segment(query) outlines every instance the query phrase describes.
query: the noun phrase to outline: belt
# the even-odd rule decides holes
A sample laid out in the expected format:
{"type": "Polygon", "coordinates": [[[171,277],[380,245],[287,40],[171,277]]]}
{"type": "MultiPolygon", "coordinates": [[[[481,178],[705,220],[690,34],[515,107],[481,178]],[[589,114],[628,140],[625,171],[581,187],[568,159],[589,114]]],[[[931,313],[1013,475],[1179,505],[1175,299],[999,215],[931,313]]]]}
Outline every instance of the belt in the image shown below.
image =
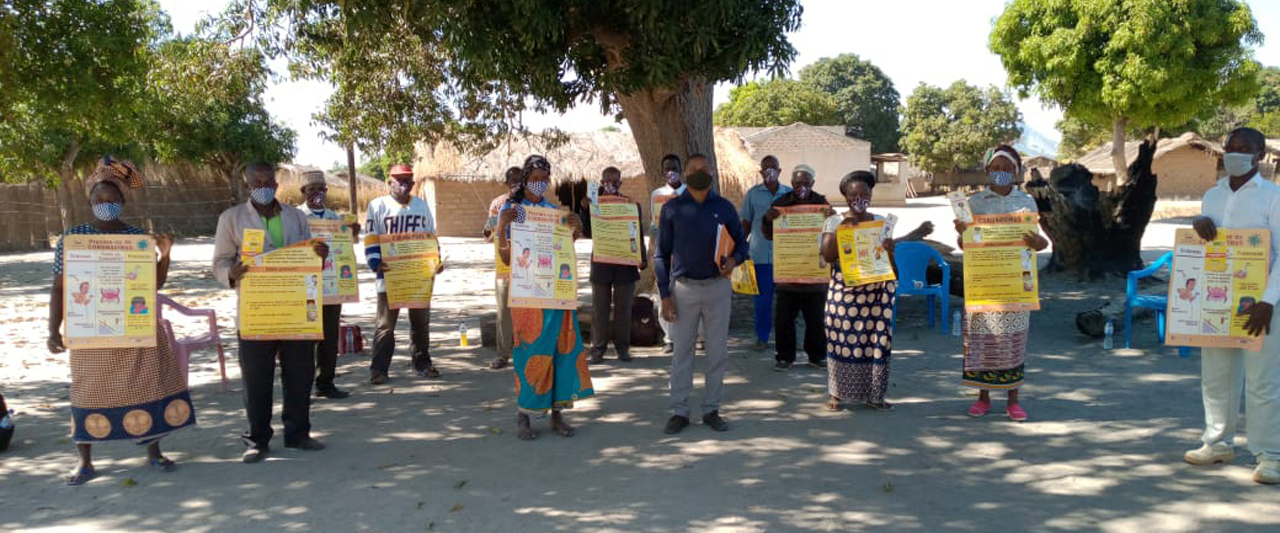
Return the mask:
{"type": "Polygon", "coordinates": [[[718,277],[703,279],[696,279],[684,277],[678,277],[675,282],[697,286],[709,286],[722,281],[729,282],[728,278],[718,277]]]}

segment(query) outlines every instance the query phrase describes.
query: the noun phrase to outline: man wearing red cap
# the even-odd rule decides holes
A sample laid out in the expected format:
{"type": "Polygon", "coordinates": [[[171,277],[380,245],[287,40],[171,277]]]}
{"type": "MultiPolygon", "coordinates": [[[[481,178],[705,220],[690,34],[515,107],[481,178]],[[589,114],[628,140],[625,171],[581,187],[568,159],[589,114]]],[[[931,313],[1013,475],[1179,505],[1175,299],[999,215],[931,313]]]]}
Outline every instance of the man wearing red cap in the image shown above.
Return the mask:
{"type": "MultiPolygon", "coordinates": [[[[427,202],[413,195],[414,179],[412,168],[404,164],[391,165],[388,174],[389,195],[371,200],[367,209],[365,252],[368,267],[377,274],[377,327],[374,338],[370,374],[370,384],[382,384],[387,381],[391,359],[395,346],[394,333],[400,310],[389,308],[384,278],[387,265],[381,261],[380,237],[384,235],[420,232],[434,233],[436,229],[433,216],[427,202]]],[[[427,378],[438,378],[440,374],[432,363],[428,349],[430,309],[409,309],[412,362],[416,375],[427,378]]]]}

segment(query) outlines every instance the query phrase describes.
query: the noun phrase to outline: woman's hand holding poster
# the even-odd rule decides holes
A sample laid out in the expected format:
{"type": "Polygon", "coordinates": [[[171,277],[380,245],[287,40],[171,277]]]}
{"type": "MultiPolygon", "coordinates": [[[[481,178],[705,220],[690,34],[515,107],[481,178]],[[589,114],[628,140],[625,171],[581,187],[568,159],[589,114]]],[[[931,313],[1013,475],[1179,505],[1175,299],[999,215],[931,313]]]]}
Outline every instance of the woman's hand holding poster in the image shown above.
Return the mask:
{"type": "Polygon", "coordinates": [[[837,229],[836,236],[841,270],[847,285],[858,286],[896,279],[890,254],[881,245],[887,233],[892,231],[892,226],[886,231],[884,220],[862,222],[854,226],[842,224],[837,229]]]}
{"type": "Polygon", "coordinates": [[[256,254],[248,249],[242,250],[248,270],[237,284],[239,296],[239,333],[242,338],[250,340],[319,340],[323,338],[323,328],[321,319],[322,291],[322,262],[314,250],[314,241],[306,240],[271,252],[256,254]]]}
{"type": "Polygon", "coordinates": [[[814,284],[826,284],[829,280],[829,266],[823,259],[820,252],[822,229],[829,207],[825,205],[801,205],[788,207],[775,207],[781,214],[773,223],[773,273],[775,283],[814,284]]]}
{"type": "Polygon", "coordinates": [[[441,263],[438,241],[434,234],[420,232],[383,235],[379,240],[382,250],[382,261],[388,266],[384,274],[388,307],[398,309],[404,308],[415,309],[429,308],[433,292],[435,274],[441,263]]]}
{"type": "Polygon", "coordinates": [[[329,248],[329,256],[323,262],[322,275],[322,285],[323,305],[329,305],[357,302],[359,300],[356,273],[356,259],[353,246],[353,235],[344,221],[331,220],[309,219],[309,223],[312,236],[325,242],[329,248]]]}
{"type": "Polygon", "coordinates": [[[617,196],[600,196],[591,215],[592,242],[593,246],[592,260],[599,263],[633,266],[641,265],[640,240],[640,223],[638,206],[633,201],[617,196]]]}
{"type": "Polygon", "coordinates": [[[512,222],[510,226],[510,237],[511,279],[509,293],[509,306],[515,308],[574,309],[578,307],[577,290],[576,253],[574,249],[572,230],[568,224],[570,213],[550,208],[526,207],[524,222],[512,222]]]}
{"type": "Polygon", "coordinates": [[[102,348],[132,348],[156,346],[155,312],[156,300],[156,255],[154,239],[148,235],[69,235],[64,236],[63,307],[65,329],[64,344],[69,349],[102,348]]]}
{"type": "Polygon", "coordinates": [[[1025,244],[1024,235],[1028,233],[1038,233],[1038,213],[1012,213],[995,215],[974,215],[974,223],[968,226],[963,234],[963,273],[966,310],[972,312],[1039,310],[1038,275],[1035,252],[1025,244]]]}
{"type": "Polygon", "coordinates": [[[1166,344],[1180,346],[1238,348],[1257,351],[1261,350],[1264,338],[1250,335],[1244,329],[1249,309],[1260,300],[1266,286],[1270,256],[1270,231],[1258,229],[1218,229],[1216,239],[1211,242],[1202,241],[1193,229],[1178,229],[1176,235],[1168,298],[1166,344]]]}

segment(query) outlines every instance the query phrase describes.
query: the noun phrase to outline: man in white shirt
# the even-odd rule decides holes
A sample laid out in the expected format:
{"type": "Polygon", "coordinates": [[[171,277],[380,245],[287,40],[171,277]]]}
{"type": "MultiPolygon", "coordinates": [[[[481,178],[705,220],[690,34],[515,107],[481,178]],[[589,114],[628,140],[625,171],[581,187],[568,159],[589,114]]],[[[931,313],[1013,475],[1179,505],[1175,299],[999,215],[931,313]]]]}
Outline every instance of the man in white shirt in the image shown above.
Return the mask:
{"type": "MultiPolygon", "coordinates": [[[[342,304],[327,304],[322,306],[324,339],[316,344],[315,362],[316,372],[314,391],[315,396],[332,399],[348,398],[350,394],[336,387],[335,383],[342,304]]],[[[303,172],[301,191],[305,201],[299,208],[309,219],[328,220],[342,220],[338,214],[325,206],[327,195],[327,185],[325,173],[319,169],[303,172]]],[[[358,238],[358,224],[352,224],[353,239],[358,238]]]]}
{"type": "MultiPolygon", "coordinates": [[[[395,346],[394,333],[400,310],[388,307],[384,273],[389,268],[381,259],[380,237],[385,235],[422,232],[435,233],[434,219],[428,203],[412,194],[415,181],[412,168],[402,163],[390,166],[387,183],[391,194],[371,200],[367,209],[365,249],[367,265],[376,273],[377,303],[377,327],[374,338],[370,370],[370,384],[384,384],[389,378],[389,368],[395,346]]],[[[437,378],[441,375],[432,363],[429,351],[430,309],[409,309],[411,351],[414,370],[419,377],[437,378]]]]}
{"type": "Polygon", "coordinates": [[[1252,477],[1256,483],[1280,484],[1280,340],[1271,334],[1280,332],[1273,309],[1280,297],[1280,268],[1275,267],[1280,254],[1280,186],[1259,176],[1259,164],[1265,148],[1265,137],[1252,128],[1239,128],[1229,133],[1225,144],[1224,165],[1228,175],[1205,193],[1202,203],[1202,217],[1195,221],[1194,228],[1202,239],[1211,240],[1217,235],[1217,228],[1242,229],[1266,229],[1270,231],[1271,265],[1262,298],[1250,310],[1244,329],[1252,335],[1266,335],[1261,352],[1235,348],[1202,348],[1202,391],[1205,414],[1205,430],[1202,437],[1203,447],[1185,453],[1185,461],[1198,466],[1234,460],[1233,438],[1237,427],[1243,385],[1248,419],[1248,449],[1259,460],[1252,477]]]}
{"type": "MultiPolygon", "coordinates": [[[[652,221],[650,232],[652,242],[648,250],[657,250],[658,246],[657,240],[659,232],[658,223],[662,207],[666,202],[677,197],[684,192],[686,188],[682,182],[682,165],[679,156],[672,154],[667,154],[663,158],[661,163],[665,185],[654,190],[651,194],[651,217],[652,221]]],[[[664,319],[658,312],[658,321],[666,336],[663,353],[672,353],[673,349],[672,336],[672,324],[664,319]]]]}

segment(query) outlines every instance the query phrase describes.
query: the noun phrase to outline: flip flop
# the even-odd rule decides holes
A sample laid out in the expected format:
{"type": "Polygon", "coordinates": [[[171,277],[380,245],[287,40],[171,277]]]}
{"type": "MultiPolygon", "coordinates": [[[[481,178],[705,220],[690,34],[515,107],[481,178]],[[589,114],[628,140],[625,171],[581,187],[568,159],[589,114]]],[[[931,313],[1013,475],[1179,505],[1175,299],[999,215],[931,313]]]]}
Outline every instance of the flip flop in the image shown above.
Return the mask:
{"type": "Polygon", "coordinates": [[[95,469],[91,467],[77,468],[66,480],[66,484],[70,486],[77,486],[82,485],[98,476],[97,475],[95,469]]]}
{"type": "Polygon", "coordinates": [[[1018,405],[1012,405],[1007,407],[1007,414],[1010,419],[1014,421],[1021,422],[1028,419],[1028,414],[1018,405]]]}
{"type": "Polygon", "coordinates": [[[968,408],[967,413],[970,417],[975,417],[975,418],[984,416],[990,410],[990,403],[978,400],[968,408]]]}
{"type": "Polygon", "coordinates": [[[154,468],[156,468],[164,472],[171,472],[177,469],[178,467],[177,463],[166,457],[162,457],[158,458],[148,458],[148,465],[154,468]]]}

